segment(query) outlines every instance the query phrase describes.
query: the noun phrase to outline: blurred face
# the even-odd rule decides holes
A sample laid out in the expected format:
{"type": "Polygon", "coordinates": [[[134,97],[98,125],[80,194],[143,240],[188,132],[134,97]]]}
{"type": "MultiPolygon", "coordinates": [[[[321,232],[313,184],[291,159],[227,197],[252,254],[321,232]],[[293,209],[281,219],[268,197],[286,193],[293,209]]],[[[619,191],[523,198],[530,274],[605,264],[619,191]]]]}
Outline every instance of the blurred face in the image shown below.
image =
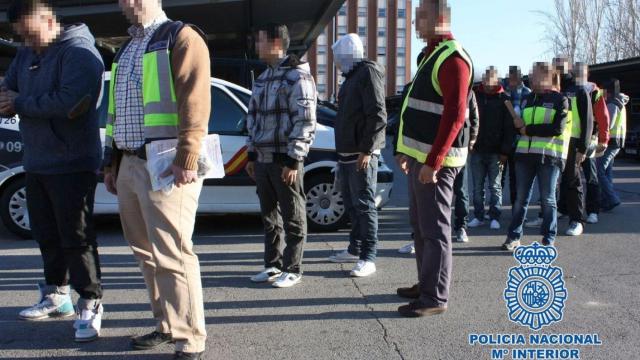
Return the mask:
{"type": "Polygon", "coordinates": [[[283,57],[282,42],[278,39],[269,39],[268,35],[266,31],[259,31],[256,41],[256,47],[258,54],[259,58],[263,61],[269,62],[275,59],[279,59],[283,57]]]}
{"type": "Polygon", "coordinates": [[[51,9],[44,7],[39,7],[32,13],[21,17],[17,23],[13,24],[13,27],[15,31],[24,41],[27,46],[37,49],[46,47],[60,35],[61,28],[54,15],[51,9]]]}
{"type": "Polygon", "coordinates": [[[579,64],[575,64],[574,69],[576,84],[580,85],[584,85],[587,84],[588,80],[588,67],[587,65],[582,63],[577,63],[579,64]]]}
{"type": "Polygon", "coordinates": [[[153,18],[161,8],[161,0],[119,0],[119,4],[126,18],[133,24],[143,24],[148,22],[153,19],[153,18]]]}
{"type": "Polygon", "coordinates": [[[491,90],[495,90],[499,85],[498,73],[495,69],[491,69],[486,71],[484,76],[483,77],[483,85],[486,89],[491,90]]]}
{"type": "Polygon", "coordinates": [[[532,87],[535,93],[542,93],[550,90],[553,88],[552,79],[552,75],[553,73],[550,68],[548,63],[538,63],[534,65],[532,73],[532,87]]]}
{"type": "Polygon", "coordinates": [[[427,41],[431,39],[438,34],[438,30],[442,27],[440,14],[443,13],[433,1],[429,0],[421,0],[419,5],[416,9],[416,17],[415,22],[416,32],[422,40],[427,41]]]}
{"type": "Polygon", "coordinates": [[[508,79],[509,87],[512,88],[516,88],[521,85],[522,79],[520,73],[518,72],[519,73],[514,73],[510,74],[508,79]]]}
{"type": "Polygon", "coordinates": [[[564,57],[557,57],[553,59],[553,65],[556,71],[557,71],[562,74],[568,74],[568,73],[571,69],[570,63],[568,59],[564,57]]]}

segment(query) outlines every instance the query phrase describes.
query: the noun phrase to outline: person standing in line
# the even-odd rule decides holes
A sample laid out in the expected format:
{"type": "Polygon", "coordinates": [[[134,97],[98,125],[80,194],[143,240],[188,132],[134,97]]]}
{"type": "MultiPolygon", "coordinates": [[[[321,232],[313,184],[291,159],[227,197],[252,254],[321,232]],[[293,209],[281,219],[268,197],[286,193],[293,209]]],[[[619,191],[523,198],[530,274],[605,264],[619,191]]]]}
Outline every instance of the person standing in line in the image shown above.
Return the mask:
{"type": "Polygon", "coordinates": [[[247,117],[249,161],[246,166],[246,171],[256,182],[265,234],[264,270],[251,277],[251,281],[259,283],[272,282],[272,286],[278,288],[292,287],[301,281],[303,251],[307,236],[306,201],[303,182],[304,176],[304,162],[315,137],[316,121],[317,91],[308,63],[303,62],[294,55],[286,55],[291,40],[287,26],[280,24],[269,24],[257,30],[256,45],[259,58],[269,66],[254,83],[247,117]],[[284,253],[280,250],[283,234],[285,242],[284,253]]]}
{"type": "Polygon", "coordinates": [[[534,181],[537,177],[539,188],[543,218],[541,229],[542,245],[553,246],[557,233],[557,220],[556,189],[559,177],[567,160],[571,131],[569,111],[569,102],[566,96],[559,92],[559,76],[550,63],[539,62],[534,64],[531,77],[533,92],[525,99],[521,118],[515,119],[514,124],[521,136],[518,142],[515,157],[516,162],[517,198],[506,241],[502,246],[503,250],[513,251],[520,246],[526,214],[533,190],[534,181]]]}
{"type": "Polygon", "coordinates": [[[602,157],[597,159],[598,172],[599,182],[601,186],[601,194],[600,203],[603,211],[608,212],[620,205],[621,201],[614,188],[613,183],[613,172],[612,170],[615,158],[625,144],[627,121],[626,105],[629,101],[629,97],[620,91],[620,83],[618,79],[612,78],[606,83],[604,87],[608,110],[610,117],[610,139],[607,147],[602,157]]]}
{"type": "Polygon", "coordinates": [[[364,58],[364,47],[357,34],[346,34],[333,45],[334,62],[345,78],[338,95],[338,111],[335,123],[335,142],[338,155],[338,176],[345,207],[352,222],[348,249],[330,257],[329,261],[338,263],[347,262],[357,262],[350,274],[355,277],[366,277],[376,272],[375,262],[377,253],[378,231],[378,217],[375,200],[378,164],[381,150],[385,145],[386,121],[384,68],[380,65],[364,58]]]}
{"type": "Polygon", "coordinates": [[[451,211],[454,179],[467,161],[469,141],[469,123],[466,115],[473,78],[473,65],[471,59],[460,43],[453,38],[450,29],[451,10],[446,0],[422,0],[416,11],[416,30],[427,43],[426,59],[419,68],[402,109],[397,150],[402,156],[399,160],[401,169],[409,175],[410,218],[415,235],[416,260],[420,283],[408,288],[398,288],[397,294],[415,300],[398,308],[399,313],[406,317],[418,317],[441,314],[447,310],[452,269],[451,211]]]}
{"type": "Polygon", "coordinates": [[[584,201],[584,193],[580,175],[583,163],[586,159],[586,154],[590,147],[594,123],[591,97],[586,88],[587,80],[583,73],[579,74],[574,72],[568,59],[560,57],[554,59],[554,67],[562,74],[561,91],[570,101],[572,132],[566,167],[562,175],[558,206],[558,211],[569,216],[570,222],[569,227],[566,231],[567,236],[578,236],[583,233],[586,220],[584,201]]]}
{"type": "Polygon", "coordinates": [[[156,327],[151,333],[132,338],[131,347],[135,350],[149,350],[171,341],[175,344],[174,360],[202,359],[207,336],[205,326],[204,307],[199,259],[194,251],[192,237],[203,180],[198,177],[199,160],[211,113],[211,81],[209,52],[204,35],[197,27],[168,19],[159,0],[120,0],[120,6],[131,25],[128,30],[130,38],[116,55],[112,64],[107,125],[106,129],[104,169],[106,189],[117,196],[123,232],[141,269],[148,292],[156,327]],[[147,168],[146,144],[163,139],[177,139],[176,154],[172,163],[161,176],[174,178],[174,185],[169,193],[152,189],[150,174],[147,168]]]}
{"type": "Polygon", "coordinates": [[[489,67],[484,74],[482,84],[476,93],[480,120],[479,134],[471,155],[471,167],[474,186],[474,209],[475,217],[469,224],[470,229],[485,225],[485,179],[487,179],[490,193],[489,209],[490,229],[499,230],[502,201],[501,173],[508,160],[508,155],[511,150],[514,135],[513,120],[505,104],[510,99],[499,83],[497,70],[493,67],[489,67]]]}
{"type": "Polygon", "coordinates": [[[20,131],[24,147],[23,167],[26,173],[26,196],[32,233],[39,246],[44,265],[45,283],[39,284],[40,298],[37,304],[20,312],[20,318],[26,320],[69,317],[75,314],[70,294],[70,284],[80,296],[77,305],[78,316],[75,325],[75,342],[87,342],[97,339],[100,335],[103,311],[100,263],[93,219],[94,198],[101,158],[98,112],[96,110],[102,91],[104,66],[93,37],[86,25],[78,24],[65,26],[61,24],[48,1],[32,0],[28,1],[13,1],[7,9],[8,20],[24,42],[6,73],[0,92],[0,113],[4,116],[20,115],[20,131]]]}

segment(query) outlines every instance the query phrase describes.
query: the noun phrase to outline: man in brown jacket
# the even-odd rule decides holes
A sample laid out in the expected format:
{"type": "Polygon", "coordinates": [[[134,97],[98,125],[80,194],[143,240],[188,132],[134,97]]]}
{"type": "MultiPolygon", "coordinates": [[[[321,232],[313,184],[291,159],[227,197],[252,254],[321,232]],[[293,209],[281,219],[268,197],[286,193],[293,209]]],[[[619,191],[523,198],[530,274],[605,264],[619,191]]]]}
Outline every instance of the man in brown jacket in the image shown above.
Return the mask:
{"type": "Polygon", "coordinates": [[[157,324],[152,333],[132,339],[132,348],[146,350],[173,341],[176,347],[175,359],[200,359],[204,351],[206,336],[202,288],[198,258],[193,250],[192,236],[202,181],[197,175],[198,161],[203,139],[206,134],[211,109],[209,52],[199,28],[167,19],[158,0],[119,0],[123,11],[133,25],[129,29],[130,39],[116,56],[112,69],[109,112],[105,153],[105,184],[108,190],[118,196],[120,216],[124,234],[141,268],[149,294],[153,314],[157,324]],[[155,139],[177,138],[178,142],[176,158],[164,175],[175,177],[175,188],[169,194],[152,190],[150,177],[146,167],[145,145],[155,139]]]}

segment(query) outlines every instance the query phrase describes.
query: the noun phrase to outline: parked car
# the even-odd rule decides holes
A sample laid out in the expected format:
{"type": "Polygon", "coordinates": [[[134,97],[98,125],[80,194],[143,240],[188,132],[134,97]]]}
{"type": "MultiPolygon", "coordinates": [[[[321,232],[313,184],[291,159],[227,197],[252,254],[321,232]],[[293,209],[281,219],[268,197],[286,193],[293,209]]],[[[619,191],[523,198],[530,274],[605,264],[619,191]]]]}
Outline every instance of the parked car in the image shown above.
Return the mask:
{"type": "MultiPolygon", "coordinates": [[[[243,169],[247,161],[246,140],[246,123],[247,105],[252,93],[247,89],[223,80],[212,78],[211,83],[213,112],[209,124],[209,133],[220,134],[226,176],[222,179],[209,179],[205,181],[198,209],[199,214],[260,213],[259,203],[254,182],[243,169]]],[[[325,105],[319,105],[316,138],[305,164],[305,174],[304,183],[307,196],[307,216],[310,230],[323,232],[334,231],[344,226],[348,221],[340,191],[334,188],[334,180],[332,171],[337,162],[332,125],[336,115],[335,110],[325,105]]],[[[7,228],[12,232],[24,238],[30,237],[30,226],[26,203],[25,176],[22,166],[22,144],[18,127],[20,119],[16,116],[11,118],[0,118],[0,217],[7,228]]],[[[393,173],[385,164],[381,156],[376,199],[377,207],[383,207],[389,200],[393,184],[393,173]]],[[[118,214],[117,197],[109,193],[102,182],[97,186],[94,211],[96,215],[118,214]]],[[[108,96],[104,96],[100,107],[101,135],[104,140],[108,96]]],[[[105,92],[108,88],[109,74],[106,75],[105,92]]]]}

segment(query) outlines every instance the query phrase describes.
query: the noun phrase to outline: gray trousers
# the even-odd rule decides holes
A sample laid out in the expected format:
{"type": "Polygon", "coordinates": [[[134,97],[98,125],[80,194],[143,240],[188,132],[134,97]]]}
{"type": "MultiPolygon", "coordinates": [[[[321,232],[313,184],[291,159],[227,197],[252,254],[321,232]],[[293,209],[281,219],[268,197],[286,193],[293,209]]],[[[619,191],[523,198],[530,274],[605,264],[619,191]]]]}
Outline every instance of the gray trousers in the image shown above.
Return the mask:
{"type": "Polygon", "coordinates": [[[255,170],[257,190],[260,201],[262,218],[265,230],[265,250],[264,259],[266,268],[275,267],[285,272],[302,274],[301,265],[304,245],[307,233],[306,212],[306,198],[303,183],[304,171],[302,166],[298,165],[298,176],[295,183],[290,186],[285,184],[282,179],[283,165],[277,162],[271,163],[263,163],[257,162],[255,170]],[[285,243],[284,252],[281,251],[283,234],[285,243]]]}
{"type": "Polygon", "coordinates": [[[437,173],[437,184],[422,184],[419,180],[419,173],[423,164],[409,158],[409,175],[410,221],[413,229],[420,291],[420,301],[424,306],[435,307],[442,307],[447,305],[452,269],[451,211],[451,207],[453,196],[453,185],[460,168],[443,168],[437,173]]]}

